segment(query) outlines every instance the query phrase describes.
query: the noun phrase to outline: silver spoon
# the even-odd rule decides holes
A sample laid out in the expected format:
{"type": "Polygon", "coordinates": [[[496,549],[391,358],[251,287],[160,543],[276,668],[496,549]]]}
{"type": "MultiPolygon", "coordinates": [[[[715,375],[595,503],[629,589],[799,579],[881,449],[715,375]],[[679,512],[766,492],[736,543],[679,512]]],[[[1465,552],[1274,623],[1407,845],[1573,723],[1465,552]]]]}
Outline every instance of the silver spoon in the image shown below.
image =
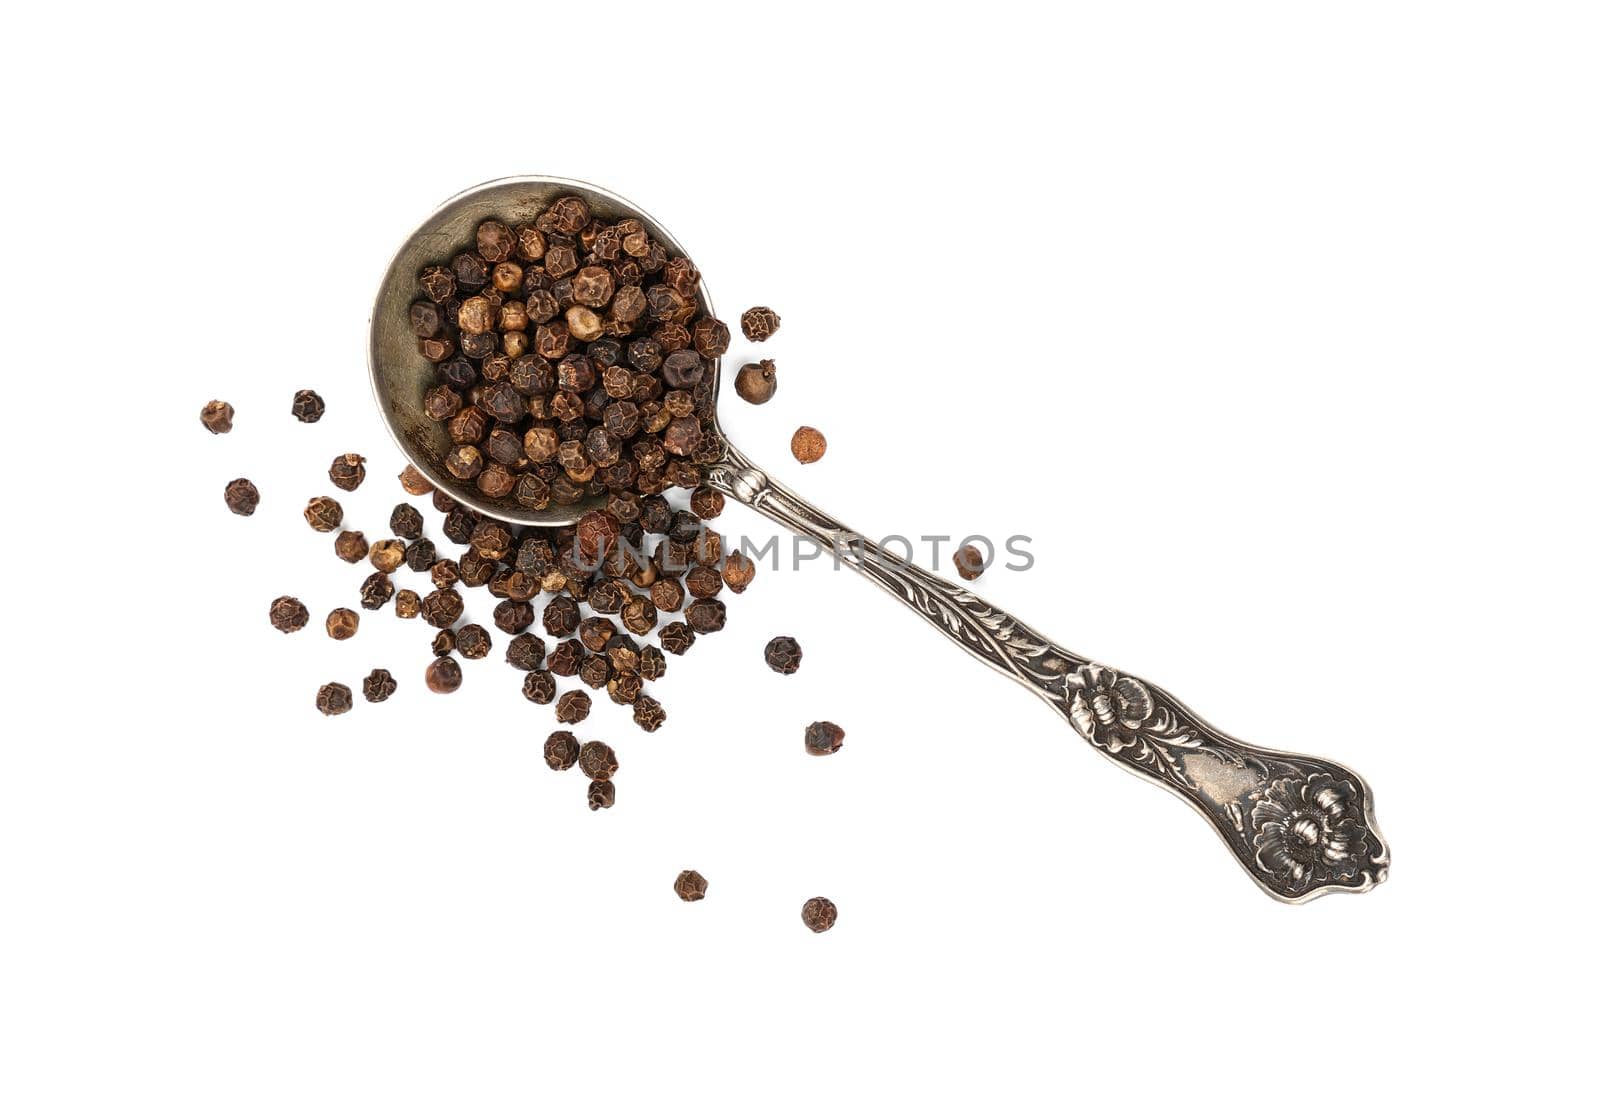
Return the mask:
{"type": "MultiPolygon", "coordinates": [[[[1204,817],[1255,882],[1273,898],[1300,903],[1331,892],[1365,892],[1386,879],[1390,853],[1375,824],[1370,787],[1355,771],[1323,759],[1263,749],[1222,734],[1161,688],[1070,652],[970,592],[903,560],[796,496],[729,444],[723,459],[708,470],[706,481],[801,536],[812,539],[918,613],[970,654],[1025,686],[1056,709],[1082,737],[1111,761],[1177,795],[1204,817]]],[[[446,263],[473,240],[477,224],[492,217],[512,224],[531,220],[562,195],[580,194],[600,218],[638,217],[674,256],[685,252],[659,222],[619,196],[589,184],[553,177],[525,176],[496,180],[465,191],[443,204],[409,237],[391,262],[380,287],[371,320],[370,369],[375,396],[390,433],[411,462],[442,491],[483,513],[521,525],[556,526],[573,523],[598,500],[533,511],[486,496],[442,471],[449,439],[421,408],[434,371],[420,355],[407,317],[418,274],[425,266],[446,263]]],[[[705,313],[713,313],[703,280],[698,294],[705,313]]]]}

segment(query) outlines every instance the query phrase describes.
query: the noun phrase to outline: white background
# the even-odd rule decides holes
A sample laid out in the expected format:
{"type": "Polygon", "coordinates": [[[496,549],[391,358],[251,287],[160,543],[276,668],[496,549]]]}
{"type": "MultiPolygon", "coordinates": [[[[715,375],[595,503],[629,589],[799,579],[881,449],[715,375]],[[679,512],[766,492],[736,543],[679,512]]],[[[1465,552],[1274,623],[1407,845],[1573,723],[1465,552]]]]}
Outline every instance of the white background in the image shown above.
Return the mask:
{"type": "MultiPolygon", "coordinates": [[[[1571,1092],[1592,1023],[1597,289],[1596,25],[1587,4],[1205,4],[717,7],[687,5],[77,6],[59,18],[11,14],[4,70],[8,648],[0,751],[0,1089],[10,1093],[401,1093],[1159,1090],[1385,1091],[1459,1083],[1571,1092]],[[577,773],[551,774],[538,758],[552,715],[521,700],[502,645],[447,699],[420,688],[428,628],[378,612],[348,644],[267,627],[270,598],[298,593],[319,619],[360,581],[298,517],[335,453],[365,452],[371,475],[346,509],[374,537],[400,493],[364,377],[365,312],[390,253],[435,204],[466,185],[520,171],[588,178],[638,201],[691,249],[725,317],[762,302],[781,311],[779,397],[763,408],[725,403],[728,433],[781,479],[869,533],[1032,535],[1037,567],[986,575],[976,588],[1071,648],[1152,679],[1239,737],[1344,760],[1370,779],[1395,860],[1376,892],[1288,908],[1263,897],[1188,807],[1097,758],[1049,708],[956,650],[860,578],[823,567],[763,576],[655,689],[671,717],[649,737],[602,699],[584,729],[619,749],[618,807],[591,815],[577,773]],[[395,699],[328,721],[312,707],[315,686],[377,665],[401,677],[395,699]],[[762,668],[761,645],[780,631],[801,638],[806,663],[792,679],[762,668]],[[799,729],[821,717],[848,729],[839,756],[807,758],[799,729]],[[822,464],[795,467],[786,439],[804,421],[831,439],[822,464]],[[255,518],[227,514],[221,485],[243,474],[263,489],[255,518]],[[839,926],[814,937],[797,915],[813,893],[839,902],[839,926]],[[206,435],[195,415],[214,396],[239,408],[231,436],[206,435]],[[311,385],[329,400],[316,427],[289,418],[290,393],[311,385]],[[670,883],[691,865],[711,880],[706,902],[680,904],[670,883]]],[[[766,536],[773,527],[731,504],[724,531],[766,536]]]]}

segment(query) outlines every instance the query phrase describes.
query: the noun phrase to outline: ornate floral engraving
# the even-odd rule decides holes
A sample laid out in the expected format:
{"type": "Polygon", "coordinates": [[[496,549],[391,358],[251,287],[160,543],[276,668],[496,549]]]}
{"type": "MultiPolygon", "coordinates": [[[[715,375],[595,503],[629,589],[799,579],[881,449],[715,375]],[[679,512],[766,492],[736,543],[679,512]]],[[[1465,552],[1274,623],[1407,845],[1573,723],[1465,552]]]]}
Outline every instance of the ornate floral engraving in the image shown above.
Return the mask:
{"type": "Polygon", "coordinates": [[[1371,815],[1371,793],[1358,775],[1331,762],[1259,748],[1221,734],[1160,688],[1069,652],[979,597],[896,556],[817,509],[772,480],[730,445],[724,461],[710,470],[707,481],[794,531],[833,549],[840,559],[916,611],[964,650],[1032,690],[1058,710],[1081,736],[1115,763],[1179,795],[1204,817],[1258,884],[1272,896],[1296,903],[1335,891],[1365,892],[1386,878],[1389,856],[1371,815]],[[1204,775],[1204,787],[1196,785],[1194,772],[1204,775]]]}

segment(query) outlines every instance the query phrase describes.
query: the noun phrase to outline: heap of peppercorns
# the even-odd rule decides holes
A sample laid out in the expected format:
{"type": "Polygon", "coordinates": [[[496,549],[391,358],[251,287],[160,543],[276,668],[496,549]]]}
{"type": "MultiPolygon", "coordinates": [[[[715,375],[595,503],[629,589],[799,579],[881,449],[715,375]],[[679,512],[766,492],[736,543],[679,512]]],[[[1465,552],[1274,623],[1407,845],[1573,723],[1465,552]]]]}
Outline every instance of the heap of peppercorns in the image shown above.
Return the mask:
{"type": "Polygon", "coordinates": [[[423,410],[450,438],[443,469],[454,479],[473,484],[485,495],[535,511],[609,494],[608,510],[621,522],[637,521],[642,497],[700,485],[703,468],[719,459],[724,448],[714,429],[715,363],[729,345],[728,325],[702,312],[697,293],[700,273],[688,257],[672,257],[636,217],[609,222],[594,217],[581,196],[559,198],[531,223],[512,226],[493,219],[478,225],[473,246],[419,273],[420,297],[409,308],[420,354],[434,364],[436,382],[424,395],[423,410]]]}

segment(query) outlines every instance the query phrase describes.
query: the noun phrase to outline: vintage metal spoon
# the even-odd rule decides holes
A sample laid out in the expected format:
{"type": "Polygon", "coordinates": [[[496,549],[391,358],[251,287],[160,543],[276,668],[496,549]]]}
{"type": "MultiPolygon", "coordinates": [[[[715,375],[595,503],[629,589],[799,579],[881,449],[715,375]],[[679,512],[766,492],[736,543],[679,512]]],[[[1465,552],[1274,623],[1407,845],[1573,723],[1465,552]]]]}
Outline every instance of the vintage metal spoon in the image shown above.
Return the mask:
{"type": "MultiPolygon", "coordinates": [[[[1390,853],[1376,826],[1370,788],[1356,772],[1330,761],[1257,747],[1222,734],[1162,689],[1064,649],[976,595],[901,559],[798,497],[728,444],[724,458],[708,472],[708,482],[799,535],[812,538],[923,617],[963,649],[1034,692],[1057,710],[1082,737],[1111,761],[1177,795],[1203,816],[1258,885],[1276,899],[1299,903],[1331,892],[1364,892],[1386,879],[1390,853]]],[[[410,236],[390,264],[377,296],[371,322],[370,367],[374,391],[386,423],[402,450],[441,490],[482,512],[518,524],[550,526],[573,523],[592,503],[530,511],[486,496],[444,473],[445,433],[422,413],[422,395],[433,382],[433,369],[420,355],[407,317],[419,271],[468,247],[479,222],[492,217],[511,223],[530,220],[563,194],[580,193],[601,218],[638,217],[674,255],[684,251],[658,222],[618,196],[588,184],[552,177],[515,177],[482,184],[450,199],[410,236]]],[[[703,282],[700,303],[712,311],[703,282]]]]}

